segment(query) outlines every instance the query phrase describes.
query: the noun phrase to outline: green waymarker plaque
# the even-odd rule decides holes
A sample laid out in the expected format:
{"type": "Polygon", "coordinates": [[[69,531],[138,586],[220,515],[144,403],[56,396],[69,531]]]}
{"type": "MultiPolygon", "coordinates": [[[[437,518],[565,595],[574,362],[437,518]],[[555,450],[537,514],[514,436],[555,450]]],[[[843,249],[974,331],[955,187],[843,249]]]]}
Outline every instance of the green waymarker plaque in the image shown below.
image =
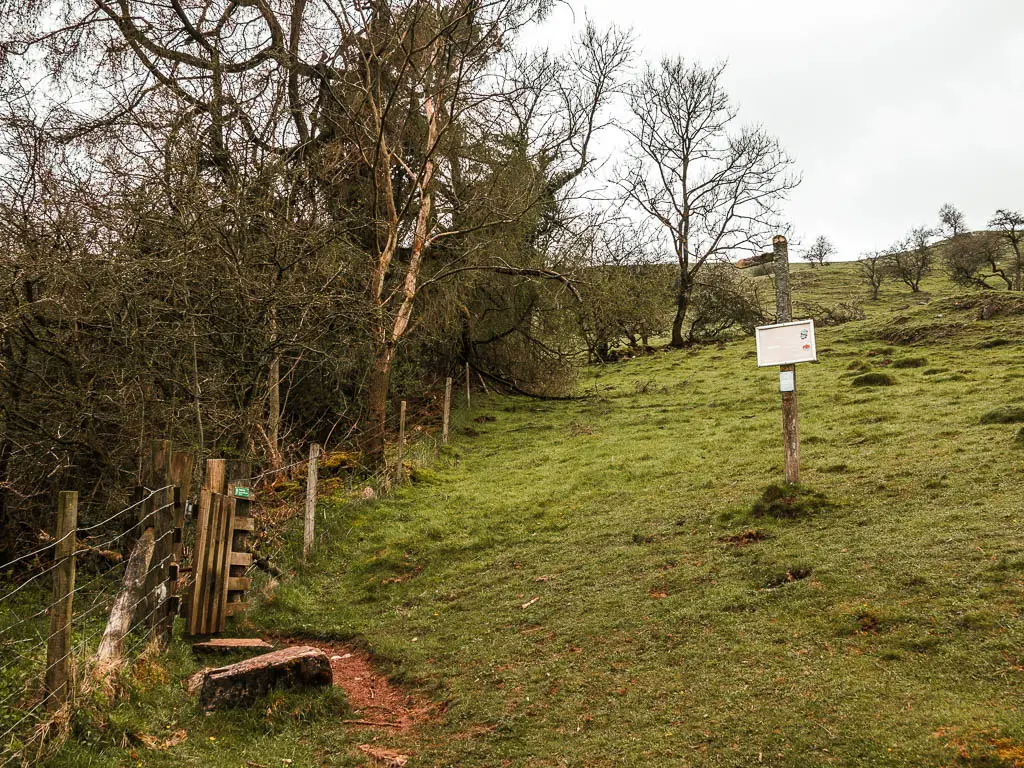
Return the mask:
{"type": "Polygon", "coordinates": [[[247,499],[251,499],[251,492],[250,488],[244,487],[240,487],[236,486],[234,489],[234,495],[236,498],[247,499]]]}

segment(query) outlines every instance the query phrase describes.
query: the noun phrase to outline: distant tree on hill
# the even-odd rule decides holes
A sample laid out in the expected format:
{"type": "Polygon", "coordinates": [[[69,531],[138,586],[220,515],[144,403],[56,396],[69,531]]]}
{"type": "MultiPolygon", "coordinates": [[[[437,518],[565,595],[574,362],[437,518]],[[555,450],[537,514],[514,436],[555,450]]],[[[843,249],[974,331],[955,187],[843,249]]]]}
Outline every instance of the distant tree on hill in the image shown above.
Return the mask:
{"type": "Polygon", "coordinates": [[[877,301],[881,285],[890,273],[886,252],[876,251],[865,254],[858,263],[860,275],[868,284],[872,291],[872,299],[877,301]]]}
{"type": "Polygon", "coordinates": [[[675,57],[647,67],[627,90],[632,119],[625,129],[633,141],[621,186],[627,199],[654,221],[672,247],[679,269],[671,343],[675,348],[687,344],[684,325],[701,269],[724,260],[738,251],[759,249],[778,228],[778,204],[800,180],[790,169],[792,162],[775,138],[756,127],[736,127],[736,112],[722,84],[723,64],[707,67],[675,57]]]}
{"type": "Polygon", "coordinates": [[[826,236],[820,235],[805,253],[804,258],[810,263],[811,267],[818,266],[824,266],[828,261],[836,252],[835,246],[826,236]]]}
{"type": "Polygon", "coordinates": [[[922,279],[933,270],[934,258],[931,246],[931,242],[935,234],[934,230],[926,227],[913,228],[908,237],[889,248],[886,254],[889,269],[894,277],[908,285],[913,292],[919,292],[922,279]]]}
{"type": "Polygon", "coordinates": [[[1000,208],[989,222],[989,226],[995,229],[999,237],[1012,248],[1014,259],[1012,266],[1014,277],[1013,290],[1022,291],[1022,278],[1024,278],[1024,258],[1022,258],[1022,242],[1024,242],[1024,216],[1019,212],[1000,208]]]}
{"type": "Polygon", "coordinates": [[[991,278],[999,278],[1009,291],[1013,289],[1013,281],[999,262],[1003,247],[1001,236],[995,232],[982,232],[973,234],[963,234],[954,238],[946,245],[942,255],[942,262],[946,272],[954,283],[964,286],[974,286],[986,289],[994,287],[987,281],[991,278]]]}
{"type": "Polygon", "coordinates": [[[939,233],[948,239],[954,239],[968,232],[965,214],[951,203],[946,203],[939,209],[939,233]]]}

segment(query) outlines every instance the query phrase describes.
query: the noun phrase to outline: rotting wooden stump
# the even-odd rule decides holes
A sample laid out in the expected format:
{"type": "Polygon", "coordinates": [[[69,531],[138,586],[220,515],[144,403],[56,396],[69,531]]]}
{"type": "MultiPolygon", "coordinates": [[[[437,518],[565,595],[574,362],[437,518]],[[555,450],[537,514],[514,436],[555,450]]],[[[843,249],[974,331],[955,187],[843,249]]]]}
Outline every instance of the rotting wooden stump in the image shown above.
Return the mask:
{"type": "Polygon", "coordinates": [[[189,691],[198,692],[200,707],[206,711],[223,708],[247,705],[274,689],[329,686],[333,685],[333,675],[328,655],[320,649],[307,646],[296,646],[257,656],[228,666],[205,670],[192,677],[188,683],[189,691]]]}
{"type": "Polygon", "coordinates": [[[215,638],[205,641],[194,643],[192,647],[195,653],[230,653],[244,651],[273,651],[273,645],[259,638],[215,638]]]}

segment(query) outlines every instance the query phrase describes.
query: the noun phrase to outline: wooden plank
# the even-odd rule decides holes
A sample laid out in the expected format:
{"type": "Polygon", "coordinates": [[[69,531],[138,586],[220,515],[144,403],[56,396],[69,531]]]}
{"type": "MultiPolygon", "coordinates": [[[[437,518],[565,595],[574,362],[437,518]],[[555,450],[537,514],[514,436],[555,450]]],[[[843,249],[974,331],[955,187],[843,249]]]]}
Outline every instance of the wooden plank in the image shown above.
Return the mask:
{"type": "Polygon", "coordinates": [[[215,614],[216,618],[214,632],[220,632],[224,630],[226,616],[224,607],[227,603],[229,574],[229,556],[232,537],[235,524],[235,498],[225,496],[222,500],[224,511],[224,517],[223,538],[219,555],[219,563],[218,584],[220,591],[212,596],[216,610],[215,614]]]}
{"type": "MultiPolygon", "coordinates": [[[[254,529],[254,519],[250,516],[240,517],[236,516],[234,520],[233,530],[252,532],[254,529]]],[[[233,503],[236,500],[232,499],[233,503]]]]}
{"type": "Polygon", "coordinates": [[[220,575],[223,569],[223,560],[225,533],[224,526],[226,517],[224,507],[225,496],[215,492],[212,496],[211,519],[211,528],[212,534],[208,545],[209,549],[207,575],[203,591],[204,608],[203,623],[203,634],[210,634],[217,631],[218,607],[220,588],[220,575]]]}
{"type": "Polygon", "coordinates": [[[244,591],[250,589],[252,580],[246,577],[229,577],[227,580],[227,587],[229,591],[244,591]]]}
{"type": "Polygon", "coordinates": [[[228,653],[251,650],[268,651],[273,650],[273,645],[259,638],[218,638],[201,642],[193,643],[192,650],[197,653],[228,653]]]}
{"type": "Polygon", "coordinates": [[[227,461],[223,459],[208,459],[206,463],[206,469],[204,477],[204,488],[208,489],[216,493],[224,493],[226,489],[226,481],[227,461]]]}
{"type": "Polygon", "coordinates": [[[231,602],[226,604],[225,609],[225,616],[233,616],[243,612],[249,608],[249,603],[245,602],[231,602]]]}
{"type": "Polygon", "coordinates": [[[189,603],[187,632],[191,635],[200,634],[203,611],[203,590],[208,562],[212,497],[212,492],[205,487],[200,494],[199,504],[196,516],[196,538],[193,556],[194,563],[193,570],[194,580],[191,599],[189,603]]]}
{"type": "Polygon", "coordinates": [[[236,566],[247,567],[251,565],[253,561],[253,554],[246,552],[241,552],[233,551],[231,554],[231,565],[236,566]]]}
{"type": "Polygon", "coordinates": [[[213,497],[211,519],[211,527],[212,533],[209,545],[209,564],[207,580],[204,586],[204,599],[203,634],[210,634],[216,631],[216,623],[218,619],[219,574],[223,567],[222,555],[225,535],[224,530],[224,514],[223,506],[225,498],[222,494],[214,493],[213,497]]]}

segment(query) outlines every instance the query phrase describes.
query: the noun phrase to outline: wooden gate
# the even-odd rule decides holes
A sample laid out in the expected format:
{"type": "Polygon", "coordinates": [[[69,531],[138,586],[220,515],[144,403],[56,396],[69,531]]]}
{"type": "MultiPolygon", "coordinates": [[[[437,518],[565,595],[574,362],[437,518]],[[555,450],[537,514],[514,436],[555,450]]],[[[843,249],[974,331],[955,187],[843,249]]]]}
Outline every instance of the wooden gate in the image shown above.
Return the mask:
{"type": "Polygon", "coordinates": [[[205,483],[201,492],[196,517],[196,538],[193,558],[194,582],[187,612],[187,632],[191,635],[208,635],[224,631],[226,618],[248,608],[244,593],[251,587],[251,580],[244,575],[253,559],[248,549],[248,538],[253,529],[253,520],[250,513],[251,493],[248,487],[248,464],[232,463],[232,473],[238,480],[226,482],[228,463],[224,460],[208,460],[205,483]]]}

